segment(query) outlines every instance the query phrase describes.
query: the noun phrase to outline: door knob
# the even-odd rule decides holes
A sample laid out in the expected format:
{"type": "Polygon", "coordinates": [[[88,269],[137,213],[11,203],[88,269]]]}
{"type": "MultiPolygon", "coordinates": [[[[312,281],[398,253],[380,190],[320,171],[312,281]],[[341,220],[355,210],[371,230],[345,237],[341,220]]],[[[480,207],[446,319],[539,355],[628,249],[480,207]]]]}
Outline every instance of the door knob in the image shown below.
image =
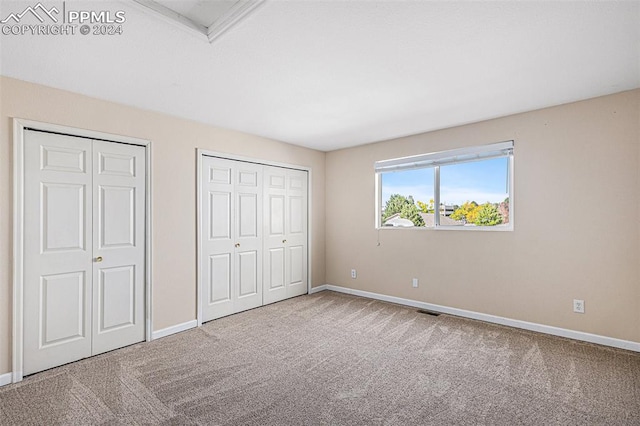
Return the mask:
{"type": "Polygon", "coordinates": [[[99,256],[95,258],[95,262],[102,262],[103,260],[102,256],[99,256]]]}
{"type": "Polygon", "coordinates": [[[283,238],[282,243],[286,243],[287,241],[288,240],[284,239],[283,238]]]}
{"type": "Polygon", "coordinates": [[[236,248],[240,247],[240,243],[236,243],[235,246],[236,248]]]}

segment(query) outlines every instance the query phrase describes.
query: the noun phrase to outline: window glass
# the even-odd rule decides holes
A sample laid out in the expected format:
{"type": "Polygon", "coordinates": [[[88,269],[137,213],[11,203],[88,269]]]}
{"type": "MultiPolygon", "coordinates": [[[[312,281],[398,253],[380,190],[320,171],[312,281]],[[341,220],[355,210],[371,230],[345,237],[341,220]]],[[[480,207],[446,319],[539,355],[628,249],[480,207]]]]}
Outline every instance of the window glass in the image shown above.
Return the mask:
{"type": "Polygon", "coordinates": [[[382,216],[381,225],[387,227],[410,227],[414,226],[423,227],[434,227],[434,168],[423,168],[421,169],[384,173],[381,177],[382,216]]]}
{"type": "Polygon", "coordinates": [[[441,225],[490,226],[505,225],[509,223],[509,194],[508,157],[498,158],[440,166],[440,195],[441,205],[445,206],[444,216],[450,219],[450,221],[441,221],[441,225]]]}

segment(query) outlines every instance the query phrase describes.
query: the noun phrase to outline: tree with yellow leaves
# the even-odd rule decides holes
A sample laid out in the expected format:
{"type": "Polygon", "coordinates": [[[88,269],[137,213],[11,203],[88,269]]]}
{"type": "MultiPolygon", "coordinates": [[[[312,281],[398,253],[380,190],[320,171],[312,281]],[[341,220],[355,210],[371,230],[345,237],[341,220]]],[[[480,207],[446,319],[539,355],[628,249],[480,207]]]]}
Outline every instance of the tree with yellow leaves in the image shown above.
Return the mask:
{"type": "Polygon", "coordinates": [[[478,212],[478,204],[474,201],[467,201],[452,213],[450,217],[455,220],[463,221],[467,223],[475,223],[478,212]]]}

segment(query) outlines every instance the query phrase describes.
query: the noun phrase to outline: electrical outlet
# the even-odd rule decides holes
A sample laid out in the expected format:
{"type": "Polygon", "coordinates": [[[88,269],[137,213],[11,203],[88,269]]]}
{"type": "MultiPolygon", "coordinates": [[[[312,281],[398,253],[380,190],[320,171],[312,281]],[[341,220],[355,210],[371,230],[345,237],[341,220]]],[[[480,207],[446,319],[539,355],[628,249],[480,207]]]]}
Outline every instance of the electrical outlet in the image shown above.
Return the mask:
{"type": "Polygon", "coordinates": [[[585,304],[584,300],[573,299],[573,311],[576,313],[585,313],[585,304]]]}
{"type": "Polygon", "coordinates": [[[352,269],[351,272],[351,277],[352,279],[356,279],[357,277],[357,273],[356,269],[352,269]]]}
{"type": "Polygon", "coordinates": [[[413,278],[412,280],[412,284],[413,288],[418,288],[418,278],[413,278]]]}

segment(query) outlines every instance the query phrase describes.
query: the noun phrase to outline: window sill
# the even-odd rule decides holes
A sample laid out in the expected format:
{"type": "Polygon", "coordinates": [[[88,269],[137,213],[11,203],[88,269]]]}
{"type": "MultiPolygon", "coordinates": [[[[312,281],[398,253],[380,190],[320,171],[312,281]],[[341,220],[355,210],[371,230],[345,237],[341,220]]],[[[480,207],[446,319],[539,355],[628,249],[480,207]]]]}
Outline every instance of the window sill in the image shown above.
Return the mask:
{"type": "Polygon", "coordinates": [[[469,231],[472,232],[476,231],[483,232],[504,232],[515,231],[512,224],[508,226],[478,227],[480,226],[449,226],[427,227],[398,227],[388,226],[378,227],[374,228],[378,231],[383,230],[398,230],[407,231],[411,230],[422,231],[460,231],[465,232],[469,231]]]}

